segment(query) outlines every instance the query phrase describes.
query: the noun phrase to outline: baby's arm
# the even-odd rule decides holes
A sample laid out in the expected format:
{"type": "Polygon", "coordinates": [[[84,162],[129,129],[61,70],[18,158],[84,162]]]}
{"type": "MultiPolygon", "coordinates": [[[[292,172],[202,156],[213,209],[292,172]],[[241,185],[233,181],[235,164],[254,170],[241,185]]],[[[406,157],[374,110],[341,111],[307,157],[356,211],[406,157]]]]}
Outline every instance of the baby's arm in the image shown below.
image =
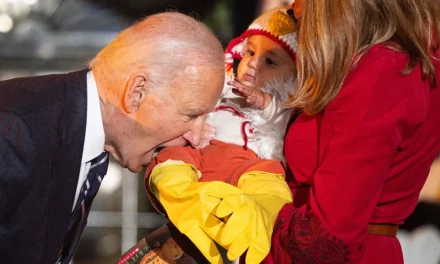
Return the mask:
{"type": "Polygon", "coordinates": [[[267,108],[270,104],[272,100],[272,95],[261,90],[261,89],[254,87],[247,86],[243,84],[238,81],[235,80],[233,81],[228,82],[228,85],[234,86],[233,93],[239,96],[246,98],[246,102],[250,104],[254,107],[259,110],[263,110],[267,108]]]}
{"type": "Polygon", "coordinates": [[[206,122],[205,122],[203,126],[202,131],[200,142],[198,146],[193,145],[193,147],[197,149],[201,149],[209,145],[210,141],[215,138],[215,131],[216,131],[214,126],[206,122]]]}
{"type": "MultiPolygon", "coordinates": [[[[250,87],[240,83],[238,80],[228,82],[228,84],[235,87],[232,91],[237,95],[246,98],[246,102],[250,104],[255,108],[259,110],[258,115],[267,121],[272,119],[272,122],[279,122],[279,120],[284,113],[289,114],[287,110],[282,105],[282,101],[281,96],[277,90],[272,90],[273,94],[265,91],[268,89],[261,89],[253,87],[250,87]]],[[[276,83],[271,85],[280,88],[285,85],[289,85],[292,83],[286,82],[287,83],[276,83]]]]}

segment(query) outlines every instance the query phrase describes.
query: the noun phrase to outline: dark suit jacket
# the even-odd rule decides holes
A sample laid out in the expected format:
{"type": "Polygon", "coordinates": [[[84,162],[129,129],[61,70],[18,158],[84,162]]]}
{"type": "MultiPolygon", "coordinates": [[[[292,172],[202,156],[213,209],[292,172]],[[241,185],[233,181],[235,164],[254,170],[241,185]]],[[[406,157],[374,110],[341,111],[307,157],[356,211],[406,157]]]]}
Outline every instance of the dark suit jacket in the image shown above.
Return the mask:
{"type": "Polygon", "coordinates": [[[87,109],[87,87],[86,76],[87,70],[67,74],[15,79],[0,82],[0,263],[55,263],[66,233],[75,194],[81,162],[85,133],[87,109]]]}

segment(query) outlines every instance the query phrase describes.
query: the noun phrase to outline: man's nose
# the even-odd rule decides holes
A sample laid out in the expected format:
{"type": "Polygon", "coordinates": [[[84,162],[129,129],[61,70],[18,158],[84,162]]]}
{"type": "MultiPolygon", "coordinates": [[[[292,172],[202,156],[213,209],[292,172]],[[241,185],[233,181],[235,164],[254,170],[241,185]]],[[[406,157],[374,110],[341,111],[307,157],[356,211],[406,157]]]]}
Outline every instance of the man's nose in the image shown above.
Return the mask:
{"type": "Polygon", "coordinates": [[[203,126],[203,125],[205,121],[205,116],[201,117],[199,117],[194,123],[191,129],[192,130],[187,131],[183,136],[183,138],[187,140],[192,146],[198,146],[200,143],[203,126]]]}
{"type": "Polygon", "coordinates": [[[202,133],[194,133],[192,130],[187,132],[183,135],[183,138],[189,142],[192,146],[198,146],[200,143],[200,134],[202,133]]]}

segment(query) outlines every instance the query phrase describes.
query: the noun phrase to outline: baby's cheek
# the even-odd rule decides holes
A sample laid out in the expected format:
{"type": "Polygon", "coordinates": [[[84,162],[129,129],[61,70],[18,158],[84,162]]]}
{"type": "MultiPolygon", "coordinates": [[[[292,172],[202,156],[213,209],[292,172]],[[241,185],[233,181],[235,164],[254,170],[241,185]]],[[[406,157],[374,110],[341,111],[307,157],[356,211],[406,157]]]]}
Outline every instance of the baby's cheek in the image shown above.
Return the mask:
{"type": "Polygon", "coordinates": [[[245,66],[241,66],[244,64],[240,63],[237,69],[237,78],[240,80],[242,80],[243,75],[245,74],[247,69],[246,68],[245,66]]]}

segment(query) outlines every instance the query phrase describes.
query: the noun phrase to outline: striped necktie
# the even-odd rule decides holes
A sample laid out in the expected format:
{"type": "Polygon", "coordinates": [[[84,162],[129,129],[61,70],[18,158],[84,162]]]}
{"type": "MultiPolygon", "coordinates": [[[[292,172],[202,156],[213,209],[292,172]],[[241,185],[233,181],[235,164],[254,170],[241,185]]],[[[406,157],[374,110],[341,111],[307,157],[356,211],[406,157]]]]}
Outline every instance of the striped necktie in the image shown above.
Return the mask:
{"type": "Polygon", "coordinates": [[[77,247],[82,233],[87,223],[87,218],[93,201],[98,191],[103,178],[106,174],[109,160],[107,152],[103,152],[97,157],[93,159],[86,179],[80,191],[78,198],[71,216],[66,237],[64,241],[63,247],[59,257],[56,263],[67,264],[72,259],[77,247]]]}

